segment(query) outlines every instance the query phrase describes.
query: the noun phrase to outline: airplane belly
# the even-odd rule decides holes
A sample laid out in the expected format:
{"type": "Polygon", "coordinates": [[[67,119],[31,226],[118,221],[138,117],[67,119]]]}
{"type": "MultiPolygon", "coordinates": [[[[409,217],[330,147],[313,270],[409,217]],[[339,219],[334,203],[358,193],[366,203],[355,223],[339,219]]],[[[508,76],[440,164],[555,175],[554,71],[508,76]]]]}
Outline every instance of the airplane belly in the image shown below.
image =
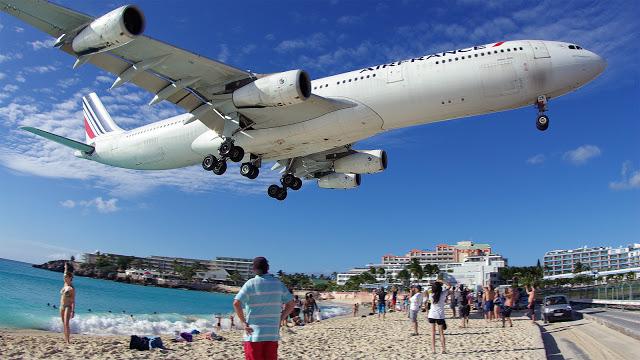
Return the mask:
{"type": "Polygon", "coordinates": [[[246,132],[249,137],[240,137],[236,140],[237,144],[253,154],[262,155],[265,160],[272,160],[306,155],[317,152],[326,150],[347,144],[369,137],[382,131],[383,120],[379,115],[363,104],[355,107],[336,111],[308,121],[280,127],[256,130],[250,130],[246,132]]]}

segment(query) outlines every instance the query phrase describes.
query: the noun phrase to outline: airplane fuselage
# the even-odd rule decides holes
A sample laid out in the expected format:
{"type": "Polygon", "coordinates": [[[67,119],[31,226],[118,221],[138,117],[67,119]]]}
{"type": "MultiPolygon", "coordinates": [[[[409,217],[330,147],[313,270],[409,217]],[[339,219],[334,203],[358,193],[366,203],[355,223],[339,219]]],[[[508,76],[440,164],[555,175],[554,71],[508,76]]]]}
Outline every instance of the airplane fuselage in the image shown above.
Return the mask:
{"type": "MultiPolygon", "coordinates": [[[[312,81],[313,93],[323,97],[344,100],[357,104],[353,107],[332,112],[304,122],[280,126],[276,123],[268,128],[247,130],[237,135],[235,143],[243,148],[247,155],[251,153],[267,161],[304,156],[353,143],[389,130],[446,120],[518,108],[534,104],[539,95],[554,98],[572,91],[592,80],[604,70],[605,63],[599,56],[589,51],[567,43],[548,41],[523,40],[503,42],[444,52],[357,70],[312,81]]],[[[190,114],[185,114],[127,131],[107,134],[96,139],[93,155],[78,154],[83,157],[113,166],[134,169],[165,169],[185,167],[200,163],[205,155],[214,153],[222,141],[221,136],[198,121],[183,124],[190,114]]]]}

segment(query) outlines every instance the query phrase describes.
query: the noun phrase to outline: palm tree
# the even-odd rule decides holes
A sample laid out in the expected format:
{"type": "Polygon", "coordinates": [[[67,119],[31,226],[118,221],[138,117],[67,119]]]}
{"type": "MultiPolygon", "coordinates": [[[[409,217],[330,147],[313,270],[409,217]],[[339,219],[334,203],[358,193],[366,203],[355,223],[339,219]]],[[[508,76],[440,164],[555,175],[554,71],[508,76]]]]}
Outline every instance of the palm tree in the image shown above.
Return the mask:
{"type": "Polygon", "coordinates": [[[579,261],[575,263],[573,271],[574,274],[578,274],[583,272],[584,271],[585,271],[584,265],[579,261]]]}
{"type": "Polygon", "coordinates": [[[407,269],[402,269],[404,270],[399,271],[397,275],[398,278],[402,281],[405,286],[408,286],[409,280],[410,282],[411,275],[407,269]]]}
{"type": "Polygon", "coordinates": [[[636,279],[636,274],[637,273],[629,271],[631,272],[626,273],[626,280],[628,281],[632,281],[636,279]]]}
{"type": "Polygon", "coordinates": [[[412,258],[410,265],[409,263],[408,269],[415,279],[419,281],[424,277],[424,271],[417,258],[412,258]]]}

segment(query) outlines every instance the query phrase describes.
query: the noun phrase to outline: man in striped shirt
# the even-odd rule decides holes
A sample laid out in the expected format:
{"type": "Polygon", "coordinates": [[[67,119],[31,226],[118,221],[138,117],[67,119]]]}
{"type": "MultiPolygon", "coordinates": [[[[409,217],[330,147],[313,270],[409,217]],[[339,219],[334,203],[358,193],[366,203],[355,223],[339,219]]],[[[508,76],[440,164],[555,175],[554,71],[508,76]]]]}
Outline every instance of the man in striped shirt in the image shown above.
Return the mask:
{"type": "Polygon", "coordinates": [[[256,257],[253,261],[253,270],[257,275],[245,283],[235,298],[233,304],[237,316],[245,331],[244,338],[245,360],[276,360],[279,336],[280,321],[287,318],[294,306],[292,295],[280,280],[268,273],[269,267],[267,259],[263,257],[256,257]],[[282,304],[286,304],[283,311],[282,304]]]}

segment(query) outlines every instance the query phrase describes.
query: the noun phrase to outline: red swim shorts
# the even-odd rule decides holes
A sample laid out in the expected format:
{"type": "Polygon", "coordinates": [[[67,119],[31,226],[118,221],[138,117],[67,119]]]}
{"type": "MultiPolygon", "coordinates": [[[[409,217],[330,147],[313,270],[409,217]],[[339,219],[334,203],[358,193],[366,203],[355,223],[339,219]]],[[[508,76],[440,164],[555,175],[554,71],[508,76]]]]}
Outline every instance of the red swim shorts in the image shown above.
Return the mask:
{"type": "Polygon", "coordinates": [[[244,344],[245,360],[277,360],[278,341],[249,342],[245,341],[244,344]]]}

